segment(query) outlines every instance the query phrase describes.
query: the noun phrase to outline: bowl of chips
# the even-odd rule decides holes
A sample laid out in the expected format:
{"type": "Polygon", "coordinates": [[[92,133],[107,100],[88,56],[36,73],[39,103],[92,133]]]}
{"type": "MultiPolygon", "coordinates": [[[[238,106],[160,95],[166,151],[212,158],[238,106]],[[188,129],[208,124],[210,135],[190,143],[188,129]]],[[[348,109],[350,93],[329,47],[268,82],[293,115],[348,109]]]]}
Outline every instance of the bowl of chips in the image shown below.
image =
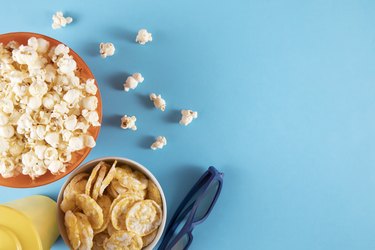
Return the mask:
{"type": "Polygon", "coordinates": [[[89,153],[95,142],[100,130],[100,125],[102,118],[102,103],[99,88],[92,72],[79,55],[62,43],[48,36],[27,32],[0,34],[0,162],[0,185],[18,188],[29,188],[49,184],[62,178],[79,166],[89,153]]]}
{"type": "Polygon", "coordinates": [[[115,157],[106,157],[90,161],[74,171],[62,187],[57,200],[58,208],[58,224],[61,236],[70,249],[145,249],[150,250],[154,248],[161,237],[166,224],[167,210],[165,197],[162,189],[157,180],[147,168],[136,162],[125,158],[115,157]]]}

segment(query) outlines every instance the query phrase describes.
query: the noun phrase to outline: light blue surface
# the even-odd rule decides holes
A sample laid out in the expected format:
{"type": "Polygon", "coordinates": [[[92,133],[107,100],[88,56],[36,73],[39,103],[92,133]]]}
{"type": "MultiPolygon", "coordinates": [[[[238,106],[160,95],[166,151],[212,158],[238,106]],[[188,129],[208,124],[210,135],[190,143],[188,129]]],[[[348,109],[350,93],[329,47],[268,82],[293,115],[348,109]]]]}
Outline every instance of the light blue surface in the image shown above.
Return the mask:
{"type": "MultiPolygon", "coordinates": [[[[213,165],[225,172],[225,181],[222,195],[209,219],[194,231],[194,239],[191,249],[241,249],[270,250],[278,249],[331,250],[375,249],[375,63],[375,1],[255,1],[243,0],[221,1],[166,1],[162,0],[104,1],[67,1],[18,1],[8,2],[0,8],[0,32],[31,31],[46,34],[66,43],[85,59],[97,78],[103,98],[104,123],[96,147],[86,160],[109,155],[129,157],[145,165],[156,175],[164,189],[171,214],[190,187],[209,165],[213,165]],[[54,31],[50,26],[52,13],[60,9],[75,18],[74,23],[63,29],[54,31]],[[140,71],[146,79],[135,91],[124,93],[122,83],[130,73],[140,71]],[[179,111],[182,107],[199,111],[199,118],[186,128],[177,124],[179,111]],[[119,128],[119,118],[124,114],[137,115],[138,132],[124,131],[119,128]],[[167,110],[163,113],[153,108],[146,96],[151,92],[161,93],[167,102],[167,110]],[[146,28],[153,33],[154,42],[142,47],[133,42],[139,28],[146,28]],[[116,55],[104,60],[99,57],[98,44],[104,41],[114,42],[116,49],[116,55]],[[148,149],[153,136],[164,135],[169,139],[166,148],[155,152],[148,149]]],[[[0,188],[0,203],[33,194],[44,194],[56,198],[64,179],[53,184],[33,189],[18,189],[0,188]]],[[[60,239],[52,249],[67,249],[60,239]]]]}

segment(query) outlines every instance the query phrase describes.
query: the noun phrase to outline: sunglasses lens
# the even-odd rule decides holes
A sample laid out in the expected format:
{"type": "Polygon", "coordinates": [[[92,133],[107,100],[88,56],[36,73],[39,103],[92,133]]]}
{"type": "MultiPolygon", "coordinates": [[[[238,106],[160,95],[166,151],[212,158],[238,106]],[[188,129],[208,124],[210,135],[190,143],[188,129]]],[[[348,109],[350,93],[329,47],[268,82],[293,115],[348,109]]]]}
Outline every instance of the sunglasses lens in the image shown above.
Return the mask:
{"type": "Polygon", "coordinates": [[[186,248],[188,244],[189,240],[189,238],[188,234],[185,234],[184,236],[180,238],[180,240],[170,249],[173,250],[182,250],[186,248]]]}
{"type": "Polygon", "coordinates": [[[217,193],[218,193],[220,186],[220,182],[217,180],[211,183],[211,184],[202,198],[202,199],[197,209],[194,219],[195,222],[200,220],[204,218],[207,214],[209,212],[210,208],[214,201],[217,193]]]}

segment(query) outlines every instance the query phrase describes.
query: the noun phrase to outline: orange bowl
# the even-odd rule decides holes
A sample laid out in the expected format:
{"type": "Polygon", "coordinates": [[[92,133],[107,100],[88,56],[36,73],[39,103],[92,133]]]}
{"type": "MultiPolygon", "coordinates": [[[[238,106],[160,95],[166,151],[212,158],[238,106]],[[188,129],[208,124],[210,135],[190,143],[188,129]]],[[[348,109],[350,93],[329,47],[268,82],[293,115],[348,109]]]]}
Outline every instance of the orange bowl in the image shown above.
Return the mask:
{"type": "MultiPolygon", "coordinates": [[[[48,170],[46,174],[32,180],[28,175],[23,175],[21,174],[17,176],[9,178],[4,178],[0,176],[0,185],[3,186],[18,188],[28,188],[40,186],[48,184],[56,181],[62,178],[67,175],[72,171],[79,166],[81,162],[85,159],[91,150],[91,148],[86,147],[79,151],[72,153],[72,160],[68,163],[66,168],[66,172],[55,175],[51,174],[48,170]]],[[[21,44],[27,45],[27,40],[31,37],[42,38],[46,40],[50,43],[50,46],[56,46],[62,43],[47,36],[35,33],[25,32],[16,32],[14,33],[0,34],[0,43],[6,44],[11,41],[15,41],[21,44]]],[[[95,79],[94,76],[84,61],[71,49],[69,55],[72,55],[74,59],[77,63],[77,70],[79,73],[79,77],[85,79],[91,78],[95,79]]],[[[97,111],[99,116],[99,122],[103,121],[102,120],[102,102],[100,93],[98,85],[98,90],[96,94],[98,101],[97,111]]],[[[88,131],[94,138],[96,140],[100,130],[100,126],[95,127],[91,126],[88,131]]],[[[97,84],[96,80],[95,82],[96,86],[97,84]]]]}

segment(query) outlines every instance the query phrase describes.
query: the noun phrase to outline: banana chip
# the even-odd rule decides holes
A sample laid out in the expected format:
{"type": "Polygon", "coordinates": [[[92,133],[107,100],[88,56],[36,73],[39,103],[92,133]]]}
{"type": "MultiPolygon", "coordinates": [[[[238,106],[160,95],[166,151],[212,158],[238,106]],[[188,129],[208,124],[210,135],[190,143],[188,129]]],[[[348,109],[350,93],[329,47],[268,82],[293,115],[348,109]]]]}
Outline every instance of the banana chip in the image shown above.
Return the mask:
{"type": "Polygon", "coordinates": [[[147,235],[142,237],[143,245],[143,247],[146,247],[151,244],[157,235],[158,231],[159,230],[154,230],[153,232],[147,235]]]}
{"type": "Polygon", "coordinates": [[[97,234],[96,234],[93,239],[93,249],[96,250],[103,250],[104,248],[104,241],[109,238],[109,236],[106,232],[102,232],[97,234]]]}
{"type": "Polygon", "coordinates": [[[114,161],[111,168],[108,172],[102,183],[99,191],[99,195],[101,196],[103,195],[104,191],[110,184],[114,178],[116,174],[116,167],[117,161],[114,161]]]}
{"type": "Polygon", "coordinates": [[[66,187],[63,193],[63,199],[60,205],[60,207],[63,212],[67,212],[69,210],[74,210],[76,206],[75,197],[77,193],[76,191],[78,191],[78,188],[76,187],[77,183],[88,177],[88,174],[86,173],[80,173],[73,177],[72,179],[66,187]]]}
{"type": "Polygon", "coordinates": [[[109,222],[108,225],[107,229],[107,233],[110,235],[112,235],[116,232],[118,231],[118,230],[114,228],[111,222],[109,222]]]}
{"type": "Polygon", "coordinates": [[[126,226],[125,222],[127,213],[130,208],[136,201],[141,200],[141,198],[136,196],[129,196],[127,197],[122,199],[117,202],[113,207],[111,213],[111,221],[114,228],[118,230],[126,230],[126,226]]]}
{"type": "Polygon", "coordinates": [[[91,226],[87,216],[85,214],[81,213],[75,213],[76,216],[78,221],[78,229],[79,231],[81,244],[80,245],[78,248],[80,250],[88,250],[92,248],[93,244],[93,236],[94,238],[93,230],[91,226]]]}
{"type": "Polygon", "coordinates": [[[142,249],[143,244],[142,239],[140,236],[132,232],[125,231],[121,230],[123,231],[118,231],[111,235],[111,237],[104,242],[104,247],[105,249],[116,250],[133,250],[142,249]]]}
{"type": "Polygon", "coordinates": [[[93,229],[99,229],[103,224],[104,219],[103,218],[103,211],[101,207],[96,203],[96,201],[89,196],[85,194],[80,194],[76,196],[76,201],[77,205],[84,213],[88,218],[93,229]]]}
{"type": "Polygon", "coordinates": [[[97,234],[104,231],[107,227],[110,220],[110,210],[112,202],[110,198],[108,196],[104,195],[100,197],[99,197],[97,201],[98,205],[102,208],[103,214],[103,223],[101,227],[98,229],[93,231],[97,234]]]}
{"type": "Polygon", "coordinates": [[[64,220],[65,228],[66,226],[67,235],[73,249],[78,249],[81,243],[80,239],[80,235],[77,218],[72,211],[68,210],[65,214],[64,220]]]}
{"type": "Polygon", "coordinates": [[[161,223],[162,214],[160,206],[156,202],[152,200],[143,200],[135,203],[128,211],[126,218],[126,226],[127,230],[131,231],[141,236],[145,236],[156,230],[161,223]]]}
{"type": "Polygon", "coordinates": [[[162,199],[159,190],[155,184],[151,180],[148,185],[147,191],[147,195],[146,198],[149,199],[154,200],[161,208],[162,206],[162,199]]]}
{"type": "Polygon", "coordinates": [[[143,174],[125,165],[117,166],[117,161],[113,161],[111,165],[105,162],[98,163],[92,170],[90,174],[86,173],[81,173],[74,176],[65,189],[63,195],[63,199],[60,207],[65,213],[64,222],[69,241],[72,249],[77,250],[117,250],[126,249],[133,250],[148,246],[155,240],[162,220],[162,198],[158,187],[143,174]]]}
{"type": "Polygon", "coordinates": [[[95,180],[97,176],[98,172],[101,167],[101,166],[105,164],[105,162],[100,162],[100,163],[96,165],[92,171],[87,183],[85,190],[85,194],[90,196],[91,195],[91,191],[93,183],[95,180]]]}
{"type": "Polygon", "coordinates": [[[136,190],[141,189],[146,189],[148,185],[148,179],[141,173],[137,171],[133,171],[129,168],[125,168],[117,168],[116,173],[116,178],[122,186],[127,188],[130,189],[136,190]]]}
{"type": "Polygon", "coordinates": [[[92,198],[95,200],[97,200],[101,186],[107,172],[107,167],[105,164],[101,166],[96,179],[95,183],[93,187],[92,194],[92,198]]]}

